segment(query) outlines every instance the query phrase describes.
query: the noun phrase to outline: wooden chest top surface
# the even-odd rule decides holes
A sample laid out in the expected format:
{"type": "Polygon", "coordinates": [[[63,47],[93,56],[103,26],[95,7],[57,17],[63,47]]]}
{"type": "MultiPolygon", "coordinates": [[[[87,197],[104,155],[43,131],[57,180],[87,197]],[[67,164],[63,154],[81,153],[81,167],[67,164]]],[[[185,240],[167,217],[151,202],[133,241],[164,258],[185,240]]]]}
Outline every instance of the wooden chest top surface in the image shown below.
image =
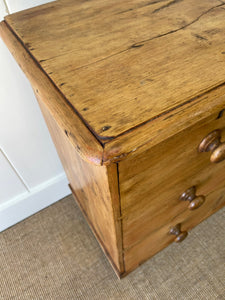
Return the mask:
{"type": "Polygon", "coordinates": [[[100,0],[84,1],[63,0],[57,1],[7,16],[1,25],[0,31],[4,40],[36,90],[41,92],[51,112],[86,159],[101,164],[116,161],[148,145],[157,143],[180,131],[217,111],[225,107],[225,3],[218,0],[128,0],[124,2],[111,0],[107,1],[100,0]]]}
{"type": "Polygon", "coordinates": [[[6,17],[6,21],[66,98],[79,115],[97,136],[104,137],[115,137],[191,100],[195,97],[225,82],[225,4],[216,0],[157,0],[104,1],[100,0],[84,1],[63,0],[55,2],[25,11],[6,17]]]}

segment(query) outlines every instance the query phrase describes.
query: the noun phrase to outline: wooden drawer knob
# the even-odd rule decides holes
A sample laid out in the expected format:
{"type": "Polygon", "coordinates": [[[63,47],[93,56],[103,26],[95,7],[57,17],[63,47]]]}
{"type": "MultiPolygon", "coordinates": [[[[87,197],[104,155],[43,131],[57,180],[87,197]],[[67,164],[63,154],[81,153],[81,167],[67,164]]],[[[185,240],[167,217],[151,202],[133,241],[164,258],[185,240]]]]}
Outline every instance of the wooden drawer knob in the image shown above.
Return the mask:
{"type": "Polygon", "coordinates": [[[175,235],[176,237],[174,241],[177,242],[181,242],[187,237],[188,233],[187,231],[181,231],[181,224],[179,224],[175,225],[175,226],[171,228],[169,233],[172,235],[175,235]]]}
{"type": "Polygon", "coordinates": [[[217,163],[225,159],[225,143],[222,143],[221,140],[221,130],[214,130],[205,137],[200,144],[198,149],[200,153],[201,152],[207,152],[211,151],[212,153],[210,159],[211,162],[216,163],[217,163]]]}
{"type": "Polygon", "coordinates": [[[188,201],[190,202],[188,207],[191,211],[192,210],[199,208],[205,201],[205,197],[202,195],[196,196],[196,187],[194,186],[188,189],[180,196],[180,200],[183,201],[188,201]]]}

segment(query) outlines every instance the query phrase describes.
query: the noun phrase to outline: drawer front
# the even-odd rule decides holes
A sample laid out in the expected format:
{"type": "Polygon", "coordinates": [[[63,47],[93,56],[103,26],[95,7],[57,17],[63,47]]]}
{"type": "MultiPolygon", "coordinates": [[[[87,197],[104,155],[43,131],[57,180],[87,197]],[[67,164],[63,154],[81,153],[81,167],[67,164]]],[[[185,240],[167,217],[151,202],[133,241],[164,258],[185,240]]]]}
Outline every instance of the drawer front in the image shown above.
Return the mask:
{"type": "MultiPolygon", "coordinates": [[[[124,257],[125,267],[126,273],[134,269],[139,265],[152,256],[167,246],[171,243],[175,241],[176,236],[171,234],[170,235],[170,230],[178,224],[180,224],[181,232],[187,232],[206,218],[224,206],[225,202],[225,187],[224,187],[210,193],[207,198],[207,205],[202,206],[201,210],[188,211],[184,211],[175,217],[169,222],[165,224],[160,228],[138,243],[134,246],[124,251],[124,257]]],[[[182,243],[188,243],[188,235],[184,242],[182,243]]],[[[176,247],[179,247],[178,243],[176,247]]]]}
{"type": "Polygon", "coordinates": [[[119,172],[123,234],[124,249],[130,248],[151,234],[159,229],[177,216],[187,212],[190,213],[190,217],[196,215],[195,211],[189,211],[189,201],[180,201],[180,195],[185,192],[188,188],[196,186],[196,196],[203,195],[205,198],[205,203],[197,211],[204,211],[207,206],[208,196],[215,190],[225,186],[225,160],[218,163],[214,163],[210,162],[211,152],[205,152],[199,153],[198,148],[200,143],[209,133],[217,129],[221,130],[221,142],[225,141],[225,118],[223,113],[212,115],[210,120],[200,122],[194,126],[174,136],[160,144],[133,158],[122,161],[119,165],[119,172]]]}
{"type": "Polygon", "coordinates": [[[160,198],[156,193],[151,195],[154,197],[153,203],[145,203],[137,210],[135,205],[128,214],[123,216],[123,239],[125,249],[130,247],[147,236],[155,231],[178,215],[189,210],[190,216],[195,212],[199,212],[203,211],[203,207],[207,207],[211,192],[215,190],[215,188],[221,188],[225,186],[225,165],[216,165],[216,173],[210,172],[210,168],[206,168],[200,173],[196,174],[191,178],[177,183],[173,186],[171,188],[160,191],[160,198]],[[181,201],[180,196],[186,189],[195,186],[196,190],[195,195],[197,201],[203,199],[204,203],[200,207],[195,210],[191,210],[189,209],[190,201],[181,201]],[[162,201],[157,201],[158,198],[162,201]]]}

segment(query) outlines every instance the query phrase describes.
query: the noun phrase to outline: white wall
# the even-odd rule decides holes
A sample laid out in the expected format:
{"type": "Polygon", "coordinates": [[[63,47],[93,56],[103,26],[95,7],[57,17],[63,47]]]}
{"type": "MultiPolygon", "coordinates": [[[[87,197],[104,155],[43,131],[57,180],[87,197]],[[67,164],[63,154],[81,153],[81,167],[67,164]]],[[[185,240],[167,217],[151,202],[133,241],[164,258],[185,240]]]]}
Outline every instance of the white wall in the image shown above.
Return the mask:
{"type": "MultiPolygon", "coordinates": [[[[69,194],[68,182],[47,129],[31,87],[23,72],[22,72],[6,47],[0,38],[0,231],[5,229],[69,194]]],[[[51,1],[38,0],[0,0],[0,21],[7,13],[11,13],[51,1]]]]}

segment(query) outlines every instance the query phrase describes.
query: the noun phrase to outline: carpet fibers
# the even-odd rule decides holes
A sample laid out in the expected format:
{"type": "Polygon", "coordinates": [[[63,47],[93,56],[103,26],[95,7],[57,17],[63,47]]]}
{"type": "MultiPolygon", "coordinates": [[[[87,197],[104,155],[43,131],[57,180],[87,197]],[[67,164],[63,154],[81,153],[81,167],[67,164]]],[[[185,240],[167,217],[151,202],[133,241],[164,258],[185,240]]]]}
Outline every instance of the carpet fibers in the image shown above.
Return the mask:
{"type": "Polygon", "coordinates": [[[178,300],[189,299],[198,300],[225,299],[225,270],[224,266],[225,260],[224,252],[225,228],[224,210],[219,211],[191,231],[187,239],[180,244],[173,244],[168,247],[149,260],[122,280],[117,278],[89,229],[71,195],[31,217],[5,231],[0,234],[0,300],[12,299],[19,300],[68,300],[77,299],[104,300],[111,299],[132,300],[141,299],[178,300]]]}

